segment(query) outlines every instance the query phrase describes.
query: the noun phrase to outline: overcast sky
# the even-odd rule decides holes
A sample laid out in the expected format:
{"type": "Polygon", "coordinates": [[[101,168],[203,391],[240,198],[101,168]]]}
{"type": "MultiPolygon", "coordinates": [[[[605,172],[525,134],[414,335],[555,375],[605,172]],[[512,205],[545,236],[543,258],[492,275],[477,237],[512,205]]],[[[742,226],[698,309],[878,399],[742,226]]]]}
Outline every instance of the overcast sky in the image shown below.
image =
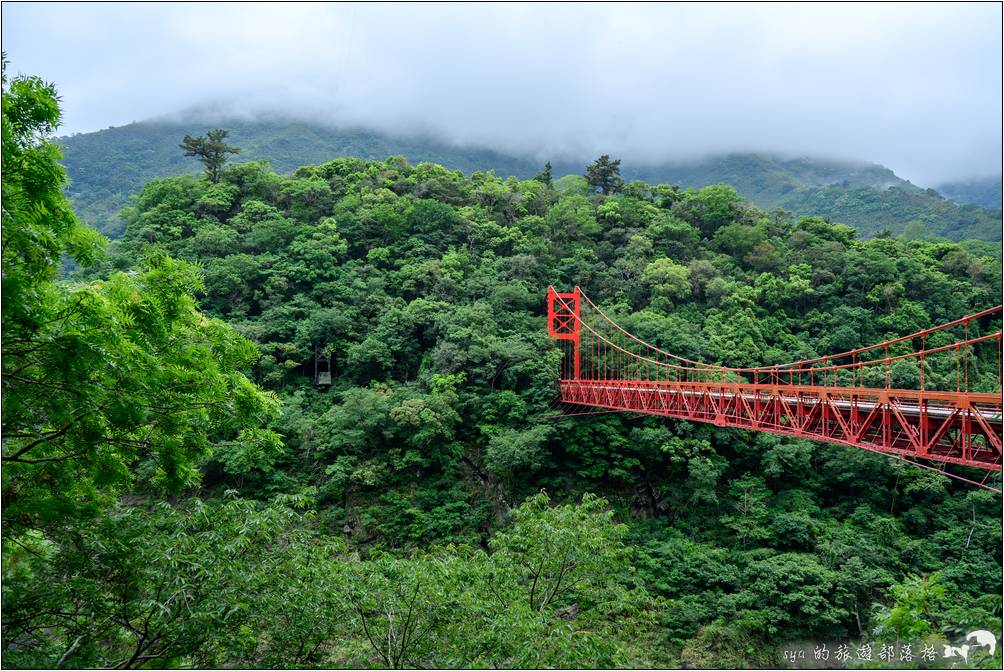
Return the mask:
{"type": "Polygon", "coordinates": [[[1002,129],[1001,4],[681,5],[531,5],[61,4],[3,3],[2,38],[13,71],[39,75],[56,83],[63,99],[64,133],[85,132],[211,104],[243,113],[282,112],[338,124],[360,124],[381,130],[432,133],[454,142],[486,145],[542,157],[583,158],[605,152],[639,163],[749,150],[878,161],[924,187],[955,178],[1000,174],[1002,129]]]}

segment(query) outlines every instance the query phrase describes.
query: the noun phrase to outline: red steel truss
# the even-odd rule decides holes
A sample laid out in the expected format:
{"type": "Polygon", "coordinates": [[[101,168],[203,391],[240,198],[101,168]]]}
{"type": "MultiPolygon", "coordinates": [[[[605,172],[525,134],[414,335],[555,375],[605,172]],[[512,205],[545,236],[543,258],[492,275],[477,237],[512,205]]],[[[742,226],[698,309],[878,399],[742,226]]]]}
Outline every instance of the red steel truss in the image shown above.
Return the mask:
{"type": "Polygon", "coordinates": [[[997,471],[1002,469],[1001,305],[912,335],[839,354],[756,368],[739,368],[711,365],[669,353],[642,341],[607,317],[578,287],[568,294],[548,289],[548,331],[565,353],[559,387],[561,402],[610,410],[643,413],[854,446],[900,458],[918,458],[997,471]]]}

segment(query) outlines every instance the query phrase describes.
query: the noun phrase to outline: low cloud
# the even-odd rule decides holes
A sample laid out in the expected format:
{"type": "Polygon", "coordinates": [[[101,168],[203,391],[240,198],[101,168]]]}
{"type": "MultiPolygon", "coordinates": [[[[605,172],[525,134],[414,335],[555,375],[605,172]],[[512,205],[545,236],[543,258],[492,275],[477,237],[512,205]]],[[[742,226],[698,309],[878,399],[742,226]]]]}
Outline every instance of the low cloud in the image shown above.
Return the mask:
{"type": "Polygon", "coordinates": [[[678,5],[417,5],[217,4],[213,5],[3,4],[3,43],[14,70],[37,74],[57,83],[64,102],[64,132],[83,132],[196,108],[246,115],[277,114],[337,125],[360,125],[388,132],[433,135],[458,144],[475,144],[545,158],[585,159],[606,151],[634,163],[650,163],[734,151],[757,151],[875,161],[922,185],[1001,172],[1001,8],[1000,4],[678,5]]]}

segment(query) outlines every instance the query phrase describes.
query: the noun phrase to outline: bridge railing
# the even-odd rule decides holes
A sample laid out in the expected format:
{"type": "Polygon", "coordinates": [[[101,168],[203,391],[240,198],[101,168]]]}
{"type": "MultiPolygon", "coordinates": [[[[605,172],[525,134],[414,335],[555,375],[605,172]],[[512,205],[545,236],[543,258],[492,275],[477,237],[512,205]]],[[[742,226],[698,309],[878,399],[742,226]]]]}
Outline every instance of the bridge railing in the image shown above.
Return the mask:
{"type": "Polygon", "coordinates": [[[567,379],[669,383],[691,382],[710,383],[741,383],[772,386],[887,389],[1001,393],[1002,334],[1001,325],[1002,307],[998,306],[934,327],[849,351],[783,363],[753,367],[732,367],[706,363],[671,353],[642,340],[619,325],[577,288],[571,294],[560,294],[549,288],[549,321],[558,315],[563,335],[556,335],[565,354],[560,377],[567,379]]]}

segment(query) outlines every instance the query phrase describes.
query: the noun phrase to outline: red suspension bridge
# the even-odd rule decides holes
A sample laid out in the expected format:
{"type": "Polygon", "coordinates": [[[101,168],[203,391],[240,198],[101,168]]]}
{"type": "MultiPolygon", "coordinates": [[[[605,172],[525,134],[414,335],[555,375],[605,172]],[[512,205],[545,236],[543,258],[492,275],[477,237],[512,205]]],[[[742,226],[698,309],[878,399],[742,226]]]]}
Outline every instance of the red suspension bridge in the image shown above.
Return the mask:
{"type": "Polygon", "coordinates": [[[982,483],[952,475],[983,487],[991,474],[1002,469],[1001,305],[930,329],[847,352],[781,364],[747,368],[712,365],[672,354],[641,340],[610,319],[577,286],[573,292],[561,293],[547,288],[548,330],[564,353],[559,384],[561,402],[598,409],[649,414],[853,446],[877,452],[927,468],[913,459],[975,467],[987,471],[982,483]]]}

